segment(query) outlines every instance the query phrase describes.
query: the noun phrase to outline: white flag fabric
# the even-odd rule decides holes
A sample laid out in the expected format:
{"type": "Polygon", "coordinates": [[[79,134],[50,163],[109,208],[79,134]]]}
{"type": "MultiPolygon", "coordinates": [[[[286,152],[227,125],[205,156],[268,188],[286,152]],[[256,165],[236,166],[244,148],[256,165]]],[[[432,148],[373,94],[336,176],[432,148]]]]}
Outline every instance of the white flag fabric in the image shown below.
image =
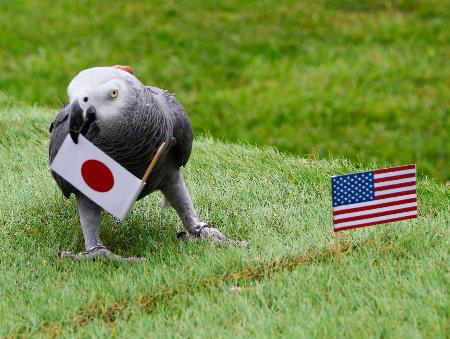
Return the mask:
{"type": "Polygon", "coordinates": [[[114,160],[99,149],[84,137],[80,134],[76,145],[68,134],[51,165],[51,169],[67,181],[94,202],[107,211],[122,221],[126,216],[145,185],[140,179],[136,177],[114,160]]]}

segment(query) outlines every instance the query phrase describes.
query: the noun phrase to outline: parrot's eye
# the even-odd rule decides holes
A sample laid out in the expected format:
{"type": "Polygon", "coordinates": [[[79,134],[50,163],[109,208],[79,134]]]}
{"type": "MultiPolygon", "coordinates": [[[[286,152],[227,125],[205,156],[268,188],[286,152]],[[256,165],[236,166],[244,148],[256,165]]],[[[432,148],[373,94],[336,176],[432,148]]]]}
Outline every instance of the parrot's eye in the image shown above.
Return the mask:
{"type": "Polygon", "coordinates": [[[114,98],[118,96],[118,90],[114,89],[116,90],[112,90],[110,94],[112,98],[114,98]]]}

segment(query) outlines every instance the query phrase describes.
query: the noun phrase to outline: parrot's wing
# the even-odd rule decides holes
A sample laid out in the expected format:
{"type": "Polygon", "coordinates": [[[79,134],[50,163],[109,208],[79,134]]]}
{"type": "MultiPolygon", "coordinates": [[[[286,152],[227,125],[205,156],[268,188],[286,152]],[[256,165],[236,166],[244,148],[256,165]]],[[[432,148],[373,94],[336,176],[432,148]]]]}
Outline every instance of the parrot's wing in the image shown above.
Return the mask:
{"type": "MultiPolygon", "coordinates": [[[[51,164],[68,133],[68,127],[69,121],[68,116],[69,114],[68,105],[64,105],[59,112],[55,120],[51,123],[49,131],[51,132],[51,135],[49,147],[49,160],[51,164]]],[[[68,198],[75,190],[72,185],[71,185],[61,177],[52,171],[51,172],[53,177],[62,191],[64,195],[68,198]]]]}
{"type": "Polygon", "coordinates": [[[183,107],[174,96],[167,91],[154,87],[148,86],[147,88],[151,91],[157,101],[160,105],[162,109],[168,108],[166,114],[171,118],[173,126],[173,136],[176,140],[176,142],[172,147],[178,166],[184,166],[187,162],[191,154],[193,139],[193,132],[192,127],[186,112],[183,107]],[[160,103],[161,97],[164,101],[164,103],[160,103]]]}
{"type": "Polygon", "coordinates": [[[68,105],[69,104],[64,104],[61,108],[55,119],[50,125],[49,132],[52,133],[53,129],[65,121],[68,117],[69,113],[67,109],[68,105]]]}
{"type": "Polygon", "coordinates": [[[174,96],[169,94],[167,98],[170,107],[174,118],[173,133],[175,138],[177,142],[174,146],[175,155],[179,166],[184,166],[187,162],[190,156],[192,148],[193,138],[193,132],[192,127],[186,112],[182,106],[174,96]]]}

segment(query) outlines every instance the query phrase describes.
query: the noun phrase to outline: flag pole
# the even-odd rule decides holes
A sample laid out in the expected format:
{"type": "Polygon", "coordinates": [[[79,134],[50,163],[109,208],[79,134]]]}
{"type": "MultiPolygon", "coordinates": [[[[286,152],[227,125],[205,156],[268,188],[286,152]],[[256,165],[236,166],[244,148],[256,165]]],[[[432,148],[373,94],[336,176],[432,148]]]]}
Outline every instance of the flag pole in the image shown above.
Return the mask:
{"type": "Polygon", "coordinates": [[[339,255],[340,255],[340,245],[339,232],[336,232],[335,230],[334,235],[335,246],[336,254],[339,255]]]}
{"type": "Polygon", "coordinates": [[[141,181],[144,183],[145,183],[148,177],[152,171],[160,157],[165,148],[166,142],[163,142],[158,149],[156,153],[148,167],[141,181]]]}

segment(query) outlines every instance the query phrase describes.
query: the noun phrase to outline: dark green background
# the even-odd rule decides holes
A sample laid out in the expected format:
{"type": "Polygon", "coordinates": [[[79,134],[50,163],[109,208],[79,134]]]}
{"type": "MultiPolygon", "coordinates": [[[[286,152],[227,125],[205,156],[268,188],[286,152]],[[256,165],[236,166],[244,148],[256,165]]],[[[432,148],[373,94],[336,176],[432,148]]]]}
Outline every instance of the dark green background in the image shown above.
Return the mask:
{"type": "Polygon", "coordinates": [[[245,141],[252,144],[273,145],[286,152],[314,157],[320,156],[347,157],[367,164],[373,162],[380,166],[417,162],[420,171],[444,181],[450,179],[449,108],[450,5],[448,1],[217,1],[145,2],[83,1],[0,1],[0,90],[22,101],[57,108],[66,100],[65,90],[70,79],[82,69],[98,65],[130,64],[144,83],[158,86],[174,92],[189,112],[197,134],[207,134],[230,141],[245,141]]]}

